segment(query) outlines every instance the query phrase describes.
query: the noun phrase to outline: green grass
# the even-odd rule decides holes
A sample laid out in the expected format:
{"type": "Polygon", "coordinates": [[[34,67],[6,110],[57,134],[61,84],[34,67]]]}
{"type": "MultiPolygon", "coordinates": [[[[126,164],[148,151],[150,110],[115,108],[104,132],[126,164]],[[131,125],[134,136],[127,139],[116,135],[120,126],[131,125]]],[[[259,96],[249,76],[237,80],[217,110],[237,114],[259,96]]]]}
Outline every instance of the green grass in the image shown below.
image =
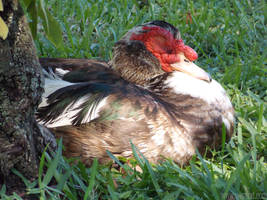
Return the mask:
{"type": "MultiPolygon", "coordinates": [[[[123,171],[118,171],[108,165],[99,165],[95,160],[92,168],[87,168],[81,163],[70,165],[68,161],[63,159],[61,155],[61,145],[53,158],[44,152],[41,162],[39,179],[34,182],[24,180],[30,194],[37,194],[42,199],[169,199],[227,199],[230,195],[236,199],[267,199],[267,133],[266,119],[267,82],[266,78],[267,50],[267,18],[267,5],[264,0],[252,1],[248,0],[242,1],[237,0],[229,1],[209,0],[192,1],[188,0],[129,1],[123,0],[105,1],[76,0],[70,1],[46,0],[47,4],[52,14],[58,21],[64,33],[64,47],[56,48],[43,36],[41,27],[36,42],[39,56],[52,57],[99,58],[109,60],[112,55],[111,51],[114,43],[129,29],[144,22],[159,19],[164,20],[178,27],[186,44],[194,48],[199,54],[198,64],[206,70],[225,87],[235,107],[237,120],[235,134],[229,143],[221,151],[212,151],[213,157],[208,159],[199,155],[192,159],[189,166],[180,168],[170,160],[158,165],[150,165],[145,158],[138,156],[133,146],[136,159],[130,161],[133,165],[137,164],[142,168],[143,173],[133,170],[126,165],[121,164],[123,171]],[[192,15],[192,23],[186,21],[188,13],[192,15]],[[43,169],[47,172],[42,176],[43,169]]],[[[9,196],[5,195],[5,186],[0,191],[0,198],[7,199],[23,199],[16,194],[9,196]]]]}

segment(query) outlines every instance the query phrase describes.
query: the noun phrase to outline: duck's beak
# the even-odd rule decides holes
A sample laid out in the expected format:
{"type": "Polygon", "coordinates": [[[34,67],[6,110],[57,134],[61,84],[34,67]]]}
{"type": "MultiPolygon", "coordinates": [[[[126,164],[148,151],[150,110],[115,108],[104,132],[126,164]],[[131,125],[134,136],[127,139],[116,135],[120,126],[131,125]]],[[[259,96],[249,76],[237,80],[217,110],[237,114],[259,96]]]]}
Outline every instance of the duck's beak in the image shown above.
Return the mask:
{"type": "Polygon", "coordinates": [[[211,76],[206,72],[202,69],[192,62],[187,60],[185,62],[184,60],[181,62],[179,62],[171,64],[171,66],[173,70],[182,72],[194,77],[198,79],[203,80],[209,82],[213,81],[212,80],[211,76]]]}

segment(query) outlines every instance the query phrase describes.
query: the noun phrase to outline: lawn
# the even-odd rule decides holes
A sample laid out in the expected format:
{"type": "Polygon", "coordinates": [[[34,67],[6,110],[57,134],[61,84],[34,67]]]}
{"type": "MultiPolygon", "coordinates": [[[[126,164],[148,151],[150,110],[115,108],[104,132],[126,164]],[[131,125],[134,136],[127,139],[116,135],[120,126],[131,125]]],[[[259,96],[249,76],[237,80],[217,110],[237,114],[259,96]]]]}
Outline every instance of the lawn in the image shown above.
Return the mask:
{"type": "MultiPolygon", "coordinates": [[[[74,165],[70,165],[68,160],[64,160],[61,154],[62,148],[61,144],[53,159],[44,152],[40,166],[40,175],[46,167],[45,175],[40,177],[35,182],[25,181],[29,194],[34,194],[43,199],[171,199],[267,199],[267,134],[266,111],[267,89],[266,71],[267,57],[267,5],[264,0],[226,1],[215,0],[205,1],[180,0],[136,1],[117,0],[111,1],[75,0],[70,1],[56,0],[46,0],[46,6],[50,9],[50,14],[56,18],[63,32],[63,44],[56,47],[44,36],[41,25],[35,41],[40,57],[93,58],[100,58],[108,61],[112,55],[112,47],[127,30],[139,24],[157,19],[166,21],[178,27],[185,42],[197,51],[200,56],[196,63],[210,73],[212,77],[220,82],[227,91],[236,110],[236,120],[235,133],[231,140],[218,151],[212,151],[212,158],[206,158],[199,155],[192,159],[189,165],[181,168],[170,160],[158,165],[149,164],[146,159],[137,155],[138,150],[133,146],[133,150],[136,159],[130,160],[133,165],[139,165],[142,169],[143,173],[133,170],[127,165],[119,162],[122,170],[117,170],[109,165],[100,165],[95,161],[91,168],[87,168],[81,163],[74,165]]],[[[5,196],[5,188],[1,188],[0,197],[7,199],[21,199],[16,193],[11,196],[5,196]]]]}

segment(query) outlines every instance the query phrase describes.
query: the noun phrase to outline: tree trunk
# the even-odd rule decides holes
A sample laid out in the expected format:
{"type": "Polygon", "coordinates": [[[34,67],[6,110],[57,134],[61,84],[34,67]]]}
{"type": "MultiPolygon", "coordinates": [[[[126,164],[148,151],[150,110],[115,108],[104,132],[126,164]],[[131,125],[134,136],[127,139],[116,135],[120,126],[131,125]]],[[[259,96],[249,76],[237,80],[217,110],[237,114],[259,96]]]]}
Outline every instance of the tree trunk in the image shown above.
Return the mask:
{"type": "Polygon", "coordinates": [[[8,26],[9,30],[8,36],[5,41],[0,38],[0,188],[5,183],[10,192],[14,189],[19,189],[21,180],[11,172],[11,168],[15,168],[27,178],[31,180],[37,177],[38,169],[38,158],[40,153],[43,149],[43,138],[34,117],[35,112],[41,97],[43,90],[43,80],[40,66],[29,27],[18,0],[3,0],[4,11],[0,13],[0,15],[8,26]]]}

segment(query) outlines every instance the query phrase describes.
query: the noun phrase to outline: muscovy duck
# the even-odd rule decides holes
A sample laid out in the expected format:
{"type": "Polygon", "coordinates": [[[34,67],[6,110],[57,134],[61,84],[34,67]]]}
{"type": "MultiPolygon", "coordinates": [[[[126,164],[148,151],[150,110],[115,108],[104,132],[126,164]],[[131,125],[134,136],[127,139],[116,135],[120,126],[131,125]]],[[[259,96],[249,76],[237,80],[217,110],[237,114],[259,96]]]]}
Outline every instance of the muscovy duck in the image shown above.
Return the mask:
{"type": "MultiPolygon", "coordinates": [[[[216,147],[222,143],[222,127],[225,126],[227,140],[232,136],[234,120],[234,109],[225,91],[219,83],[211,78],[206,72],[193,63],[198,57],[196,52],[188,46],[184,45],[179,32],[174,26],[163,21],[153,21],[130,29],[122,39],[117,42],[113,50],[113,57],[109,63],[92,67],[90,61],[83,60],[84,64],[77,65],[76,59],[66,67],[66,60],[61,60],[62,66],[68,69],[75,65],[74,70],[64,75],[63,80],[56,77],[47,76],[45,86],[44,102],[40,105],[37,115],[38,120],[45,125],[58,137],[62,137],[66,148],[65,155],[73,157],[80,157],[84,163],[90,165],[93,158],[97,158],[102,164],[109,160],[106,149],[116,156],[131,157],[132,153],[130,140],[149,161],[156,163],[165,158],[170,158],[180,165],[186,164],[195,153],[196,147],[201,152],[205,151],[205,146],[216,147]]],[[[51,61],[40,60],[41,62],[53,65],[51,61]]]]}

